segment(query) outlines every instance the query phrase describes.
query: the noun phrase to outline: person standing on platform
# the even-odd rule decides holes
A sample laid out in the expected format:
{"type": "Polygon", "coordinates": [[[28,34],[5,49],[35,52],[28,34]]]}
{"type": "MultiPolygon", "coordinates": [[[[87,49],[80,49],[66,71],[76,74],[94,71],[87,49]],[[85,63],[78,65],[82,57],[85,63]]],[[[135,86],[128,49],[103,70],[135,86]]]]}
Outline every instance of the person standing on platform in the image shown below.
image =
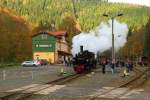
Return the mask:
{"type": "Polygon", "coordinates": [[[130,60],[128,60],[129,71],[132,71],[133,69],[133,62],[130,60]]]}
{"type": "Polygon", "coordinates": [[[115,66],[115,62],[116,61],[112,60],[111,67],[112,74],[114,74],[115,66]]]}
{"type": "Polygon", "coordinates": [[[102,62],[102,73],[105,74],[106,72],[106,67],[105,69],[106,65],[106,58],[104,58],[102,62]]]}

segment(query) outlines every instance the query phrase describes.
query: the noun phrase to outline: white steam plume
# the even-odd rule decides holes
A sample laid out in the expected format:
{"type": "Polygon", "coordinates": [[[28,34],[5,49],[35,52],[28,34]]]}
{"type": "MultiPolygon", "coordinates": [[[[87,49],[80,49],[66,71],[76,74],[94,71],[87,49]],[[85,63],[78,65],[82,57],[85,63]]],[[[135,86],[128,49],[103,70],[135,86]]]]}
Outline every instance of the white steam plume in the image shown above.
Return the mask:
{"type": "MultiPolygon", "coordinates": [[[[111,48],[112,46],[112,20],[109,20],[108,23],[101,23],[100,26],[97,27],[95,31],[92,31],[88,33],[84,33],[84,32],[80,34],[73,37],[72,44],[73,42],[72,49],[72,54],[74,55],[78,53],[79,51],[80,53],[80,46],[83,45],[83,49],[86,50],[88,50],[95,53],[95,55],[98,51],[102,53],[103,52],[111,48]]],[[[127,34],[128,32],[128,28],[127,24],[123,23],[119,23],[118,21],[114,20],[114,31],[115,45],[115,49],[116,51],[126,43],[127,34]]]]}

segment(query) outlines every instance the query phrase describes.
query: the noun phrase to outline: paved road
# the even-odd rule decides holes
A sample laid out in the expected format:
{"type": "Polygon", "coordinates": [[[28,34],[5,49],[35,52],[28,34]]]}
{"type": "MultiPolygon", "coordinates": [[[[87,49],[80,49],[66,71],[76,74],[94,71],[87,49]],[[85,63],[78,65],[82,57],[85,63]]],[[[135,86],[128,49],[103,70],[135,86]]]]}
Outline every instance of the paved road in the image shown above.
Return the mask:
{"type": "Polygon", "coordinates": [[[65,69],[63,70],[69,73],[73,73],[73,71],[71,67],[67,67],[59,65],[51,65],[49,66],[32,67],[22,67],[10,69],[1,69],[0,72],[0,92],[4,92],[4,91],[16,88],[27,85],[32,84],[36,84],[48,82],[55,79],[61,77],[59,76],[61,68],[65,69]]]}

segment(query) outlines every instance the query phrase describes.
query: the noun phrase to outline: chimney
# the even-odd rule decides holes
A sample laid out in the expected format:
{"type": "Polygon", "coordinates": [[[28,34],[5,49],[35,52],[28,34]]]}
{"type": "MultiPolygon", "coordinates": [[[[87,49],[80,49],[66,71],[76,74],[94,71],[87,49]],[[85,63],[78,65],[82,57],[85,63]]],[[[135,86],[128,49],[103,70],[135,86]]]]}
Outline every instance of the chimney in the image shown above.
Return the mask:
{"type": "Polygon", "coordinates": [[[83,53],[83,46],[81,44],[80,48],[80,52],[83,53]]]}

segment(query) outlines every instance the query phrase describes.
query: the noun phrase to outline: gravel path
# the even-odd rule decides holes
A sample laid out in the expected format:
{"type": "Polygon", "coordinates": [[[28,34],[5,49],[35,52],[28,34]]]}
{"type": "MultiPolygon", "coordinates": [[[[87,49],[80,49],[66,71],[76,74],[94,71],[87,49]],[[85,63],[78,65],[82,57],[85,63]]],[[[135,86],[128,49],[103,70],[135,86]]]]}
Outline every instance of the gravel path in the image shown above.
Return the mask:
{"type": "MultiPolygon", "coordinates": [[[[45,89],[43,92],[40,92],[36,94],[34,94],[29,98],[26,99],[29,100],[84,100],[88,97],[104,91],[105,90],[110,89],[119,85],[134,77],[136,74],[133,72],[131,72],[129,77],[121,77],[122,75],[123,68],[117,68],[116,73],[114,74],[111,73],[111,70],[108,66],[106,69],[106,74],[102,74],[101,69],[100,65],[98,69],[94,72],[88,74],[70,82],[62,86],[60,85],[54,85],[53,87],[45,89]]],[[[40,68],[26,68],[20,69],[24,71],[24,72],[33,71],[33,70],[38,72],[34,74],[36,77],[32,79],[31,78],[27,79],[17,80],[16,78],[13,82],[11,79],[0,82],[0,90],[10,89],[23,86],[26,85],[38,83],[39,84],[55,79],[58,77],[61,77],[57,74],[59,73],[61,68],[63,67],[65,71],[73,73],[71,72],[73,72],[72,68],[65,67],[61,66],[48,66],[50,67],[40,68]]],[[[136,89],[138,90],[133,90],[126,94],[126,99],[122,98],[119,99],[122,100],[145,100],[150,100],[149,98],[149,94],[150,94],[148,91],[146,92],[142,89],[136,89]],[[143,99],[144,97],[149,99],[143,99]],[[142,98],[140,99],[135,99],[137,98],[142,98]]],[[[138,68],[142,71],[146,68],[140,67],[138,68]]]]}
{"type": "Polygon", "coordinates": [[[30,98],[26,100],[86,100],[84,99],[99,92],[103,90],[102,89],[106,88],[110,88],[115,87],[131,78],[136,74],[132,72],[130,77],[126,77],[124,78],[120,77],[121,73],[119,73],[122,70],[118,69],[117,68],[118,72],[117,74],[116,72],[113,76],[109,68],[107,70],[106,74],[102,74],[101,69],[102,68],[98,69],[97,68],[96,72],[88,74],[85,76],[81,77],[66,84],[65,83],[65,87],[62,88],[55,91],[48,93],[50,94],[45,96],[43,95],[34,95],[30,98]]]}

